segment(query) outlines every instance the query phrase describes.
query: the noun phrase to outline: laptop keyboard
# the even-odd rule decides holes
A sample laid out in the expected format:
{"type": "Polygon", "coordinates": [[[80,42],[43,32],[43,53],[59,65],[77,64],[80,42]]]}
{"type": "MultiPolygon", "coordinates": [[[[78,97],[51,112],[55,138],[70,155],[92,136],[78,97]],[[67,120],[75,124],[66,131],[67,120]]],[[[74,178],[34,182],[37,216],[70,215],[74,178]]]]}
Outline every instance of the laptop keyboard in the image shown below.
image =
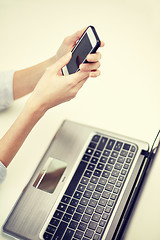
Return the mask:
{"type": "Polygon", "coordinates": [[[98,134],[95,134],[92,138],[69,185],[62,198],[45,232],[43,236],[44,240],[80,240],[78,239],[87,240],[91,239],[94,240],[100,240],[106,227],[115,206],[118,198],[127,176],[137,150],[136,145],[106,136],[98,134]]]}

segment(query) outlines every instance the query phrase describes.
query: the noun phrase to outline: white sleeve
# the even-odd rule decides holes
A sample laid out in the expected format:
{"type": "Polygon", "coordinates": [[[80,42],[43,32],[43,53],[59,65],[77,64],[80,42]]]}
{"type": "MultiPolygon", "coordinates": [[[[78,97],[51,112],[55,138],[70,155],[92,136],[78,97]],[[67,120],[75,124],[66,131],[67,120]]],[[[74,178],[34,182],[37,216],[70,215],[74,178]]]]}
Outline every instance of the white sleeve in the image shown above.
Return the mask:
{"type": "Polygon", "coordinates": [[[7,174],[7,169],[6,168],[0,160],[0,184],[3,182],[7,174]]]}
{"type": "Polygon", "coordinates": [[[4,72],[0,72],[0,110],[2,110],[8,107],[12,103],[14,99],[13,98],[13,79],[14,71],[6,71],[4,72]]]}

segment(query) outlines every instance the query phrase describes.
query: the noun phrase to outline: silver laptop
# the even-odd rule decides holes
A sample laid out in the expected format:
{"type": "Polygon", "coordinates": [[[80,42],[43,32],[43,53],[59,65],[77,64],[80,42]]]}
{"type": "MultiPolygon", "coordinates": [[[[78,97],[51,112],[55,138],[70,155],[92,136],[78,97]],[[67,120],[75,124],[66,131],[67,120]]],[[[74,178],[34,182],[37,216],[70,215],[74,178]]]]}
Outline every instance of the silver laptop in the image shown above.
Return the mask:
{"type": "Polygon", "coordinates": [[[3,228],[3,231],[17,239],[24,239],[37,240],[41,239],[48,240],[89,240],[120,239],[121,234],[136,196],[141,184],[142,180],[150,161],[149,145],[145,142],[133,139],[103,130],[73,122],[65,120],[54,137],[28,184],[10,214],[3,228]]]}

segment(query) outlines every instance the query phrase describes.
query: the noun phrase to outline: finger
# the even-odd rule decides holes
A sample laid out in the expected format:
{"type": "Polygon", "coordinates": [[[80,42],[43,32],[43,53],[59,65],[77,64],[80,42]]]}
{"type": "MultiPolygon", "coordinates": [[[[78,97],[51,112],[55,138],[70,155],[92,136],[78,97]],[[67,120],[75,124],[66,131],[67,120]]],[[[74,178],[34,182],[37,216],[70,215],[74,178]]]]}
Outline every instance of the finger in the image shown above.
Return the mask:
{"type": "Polygon", "coordinates": [[[70,45],[74,46],[76,43],[80,38],[86,29],[88,27],[84,28],[67,37],[65,40],[68,45],[70,45]]]}
{"type": "Polygon", "coordinates": [[[74,80],[75,85],[80,82],[89,77],[90,72],[88,71],[89,72],[85,71],[87,72],[77,71],[79,72],[74,73],[65,77],[70,78],[71,75],[72,77],[73,82],[74,80]]]}
{"type": "Polygon", "coordinates": [[[96,77],[100,76],[101,73],[100,70],[98,70],[90,72],[89,77],[96,77]]]}
{"type": "Polygon", "coordinates": [[[69,53],[68,53],[60,58],[57,62],[56,60],[56,63],[55,63],[48,68],[49,69],[52,71],[55,71],[56,69],[57,74],[59,74],[61,69],[70,61],[72,54],[70,51],[69,53]]]}
{"type": "Polygon", "coordinates": [[[105,45],[106,44],[102,41],[101,40],[100,47],[104,47],[105,45]]]}
{"type": "Polygon", "coordinates": [[[100,62],[99,61],[94,63],[91,63],[87,64],[89,63],[83,64],[80,65],[80,70],[83,71],[90,71],[97,70],[100,66],[100,62]]]}
{"type": "Polygon", "coordinates": [[[88,54],[87,59],[88,62],[96,62],[100,60],[101,58],[101,53],[99,52],[95,52],[97,53],[88,54]]]}

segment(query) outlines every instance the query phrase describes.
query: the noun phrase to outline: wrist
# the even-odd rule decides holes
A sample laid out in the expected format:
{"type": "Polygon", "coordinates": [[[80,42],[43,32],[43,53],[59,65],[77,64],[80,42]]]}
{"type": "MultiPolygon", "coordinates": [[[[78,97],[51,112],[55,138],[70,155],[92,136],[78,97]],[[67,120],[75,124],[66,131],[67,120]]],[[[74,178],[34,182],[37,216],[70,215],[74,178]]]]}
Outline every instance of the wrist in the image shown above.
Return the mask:
{"type": "Polygon", "coordinates": [[[45,114],[47,110],[46,107],[42,104],[41,104],[35,100],[34,99],[32,96],[31,94],[31,96],[28,100],[25,105],[24,110],[25,111],[30,115],[31,115],[34,120],[37,121],[41,118],[42,118],[44,114],[45,114]]]}

